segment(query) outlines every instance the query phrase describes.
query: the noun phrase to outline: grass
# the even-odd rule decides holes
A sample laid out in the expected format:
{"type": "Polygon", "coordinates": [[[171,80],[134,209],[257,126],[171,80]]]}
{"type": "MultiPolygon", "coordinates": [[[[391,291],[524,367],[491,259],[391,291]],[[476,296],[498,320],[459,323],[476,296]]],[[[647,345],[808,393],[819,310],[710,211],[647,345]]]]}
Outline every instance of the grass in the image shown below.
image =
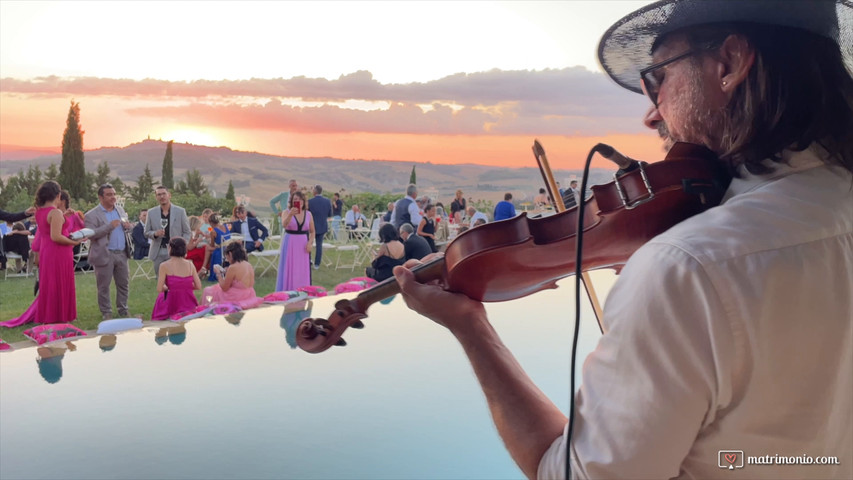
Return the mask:
{"type": "MultiPolygon", "coordinates": [[[[33,300],[34,276],[3,279],[0,271],[0,320],[6,320],[17,317],[29,307],[33,300]]],[[[75,279],[78,318],[73,324],[84,330],[96,330],[101,318],[97,303],[97,290],[94,272],[76,272],[75,279]]],[[[147,279],[140,277],[130,281],[128,304],[131,316],[140,316],[144,319],[150,319],[156,297],[156,279],[147,279]]],[[[322,286],[331,294],[335,286],[352,278],[364,275],[364,265],[351,270],[347,268],[336,270],[333,265],[339,252],[333,250],[324,251],[324,264],[327,259],[332,260],[333,266],[323,265],[317,270],[312,270],[312,284],[322,286]]],[[[255,290],[258,295],[263,296],[275,291],[275,277],[272,269],[263,276],[256,277],[255,290]]],[[[0,337],[9,344],[27,339],[22,332],[34,325],[28,324],[20,327],[10,328],[0,327],[0,337]]],[[[353,252],[341,252],[341,262],[352,261],[353,252]]],[[[132,277],[137,265],[138,261],[130,260],[130,272],[132,277]]],[[[112,304],[115,316],[115,289],[112,283],[111,288],[112,304]]],[[[257,258],[250,256],[250,261],[256,268],[256,275],[260,273],[257,267],[257,258]]],[[[203,280],[203,288],[214,284],[203,280]]],[[[201,301],[201,291],[196,291],[197,298],[201,301]]]]}

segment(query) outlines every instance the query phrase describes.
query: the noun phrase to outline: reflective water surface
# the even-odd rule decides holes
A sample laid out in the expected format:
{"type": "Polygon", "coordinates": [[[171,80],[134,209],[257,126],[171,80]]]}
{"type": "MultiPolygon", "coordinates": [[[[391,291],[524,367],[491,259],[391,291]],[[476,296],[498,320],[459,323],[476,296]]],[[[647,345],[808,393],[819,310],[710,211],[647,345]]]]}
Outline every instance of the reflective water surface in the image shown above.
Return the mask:
{"type": "MultiPolygon", "coordinates": [[[[371,307],[365,329],[346,332],[347,345],[314,356],[296,349],[292,329],[304,316],[326,317],[339,297],[328,297],[296,306],[271,306],[224,317],[211,317],[99,337],[0,354],[0,478],[34,478],[199,478],[298,478],[302,479],[357,478],[519,478],[523,476],[505,451],[490,418],[486,403],[460,347],[446,330],[408,310],[401,298],[371,307]]],[[[573,278],[560,282],[561,287],[512,302],[486,305],[492,322],[507,345],[546,394],[565,411],[568,404],[573,278]]],[[[577,371],[600,335],[590,309],[585,306],[577,371]]],[[[602,299],[615,277],[608,271],[592,273],[602,299]]]]}

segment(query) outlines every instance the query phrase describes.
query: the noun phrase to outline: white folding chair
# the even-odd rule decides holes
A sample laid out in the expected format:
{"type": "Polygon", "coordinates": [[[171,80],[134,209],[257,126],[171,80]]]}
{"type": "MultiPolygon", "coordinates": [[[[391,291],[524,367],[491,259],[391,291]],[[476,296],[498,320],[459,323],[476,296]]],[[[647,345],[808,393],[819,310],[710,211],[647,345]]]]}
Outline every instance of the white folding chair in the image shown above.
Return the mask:
{"type": "MultiPolygon", "coordinates": [[[[73,256],[74,260],[75,272],[79,263],[83,260],[88,260],[88,258],[91,241],[87,239],[87,240],[80,244],[80,249],[78,253],[73,256]]],[[[95,271],[91,268],[87,269],[83,269],[83,273],[95,271]]]]}
{"type": "Polygon", "coordinates": [[[263,251],[252,251],[249,255],[257,259],[257,264],[255,270],[257,276],[263,276],[267,271],[272,270],[275,275],[277,272],[279,261],[279,249],[270,248],[263,251]],[[259,269],[261,273],[258,273],[259,269]]]}
{"type": "Polygon", "coordinates": [[[12,265],[17,265],[17,260],[23,261],[23,257],[16,253],[10,252],[6,252],[5,255],[7,259],[7,267],[5,271],[4,279],[11,277],[28,277],[34,273],[31,273],[32,269],[32,252],[27,261],[24,263],[22,269],[22,273],[17,273],[12,265]],[[16,272],[10,274],[10,271],[16,272]]]}
{"type": "Polygon", "coordinates": [[[148,280],[155,278],[154,275],[153,262],[146,257],[140,260],[130,260],[135,263],[136,267],[132,276],[131,275],[131,280],[138,278],[144,278],[148,280]]]}

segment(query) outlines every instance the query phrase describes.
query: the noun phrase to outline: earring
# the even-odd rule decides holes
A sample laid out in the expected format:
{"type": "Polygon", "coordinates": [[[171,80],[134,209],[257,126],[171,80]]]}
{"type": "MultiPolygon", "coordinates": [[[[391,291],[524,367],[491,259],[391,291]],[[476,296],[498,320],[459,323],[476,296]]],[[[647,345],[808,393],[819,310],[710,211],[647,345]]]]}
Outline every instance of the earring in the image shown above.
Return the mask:
{"type": "Polygon", "coordinates": [[[728,83],[728,82],[724,80],[723,82],[722,80],[722,86],[726,86],[728,83]]]}

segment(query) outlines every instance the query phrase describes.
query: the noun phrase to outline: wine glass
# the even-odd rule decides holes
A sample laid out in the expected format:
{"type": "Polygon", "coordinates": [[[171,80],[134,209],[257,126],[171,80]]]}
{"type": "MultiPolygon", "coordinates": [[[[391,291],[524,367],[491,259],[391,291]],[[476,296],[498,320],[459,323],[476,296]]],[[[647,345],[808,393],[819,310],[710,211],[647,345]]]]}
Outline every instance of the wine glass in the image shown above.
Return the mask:
{"type": "Polygon", "coordinates": [[[160,224],[162,229],[166,229],[168,227],[168,223],[169,223],[168,219],[162,218],[161,217],[160,224]]]}

